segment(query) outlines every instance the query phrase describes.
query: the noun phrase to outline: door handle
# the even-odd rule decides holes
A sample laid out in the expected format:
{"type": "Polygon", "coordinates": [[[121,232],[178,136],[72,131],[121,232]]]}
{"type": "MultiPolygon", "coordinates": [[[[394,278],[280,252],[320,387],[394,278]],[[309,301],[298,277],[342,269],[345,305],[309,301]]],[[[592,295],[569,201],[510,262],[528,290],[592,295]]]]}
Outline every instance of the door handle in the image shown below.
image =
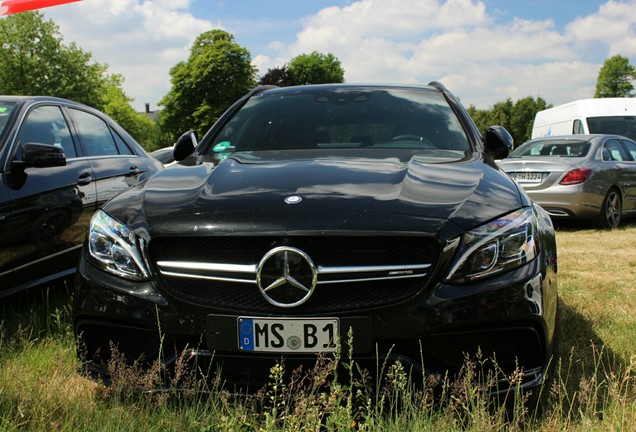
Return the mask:
{"type": "Polygon", "coordinates": [[[92,177],[90,173],[88,172],[84,172],[79,175],[78,181],[78,185],[83,186],[90,184],[92,181],[92,177]]]}

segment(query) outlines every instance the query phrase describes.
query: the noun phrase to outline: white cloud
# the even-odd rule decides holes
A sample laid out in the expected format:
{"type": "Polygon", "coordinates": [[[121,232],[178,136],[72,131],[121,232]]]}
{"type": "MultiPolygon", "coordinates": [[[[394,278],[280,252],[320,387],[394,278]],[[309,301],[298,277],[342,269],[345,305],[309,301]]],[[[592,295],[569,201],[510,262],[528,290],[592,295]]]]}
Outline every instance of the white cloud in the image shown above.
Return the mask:
{"type": "Polygon", "coordinates": [[[358,42],[372,40],[383,40],[399,46],[402,42],[414,43],[430,34],[454,28],[472,28],[479,25],[486,25],[491,21],[485,14],[483,3],[474,4],[471,0],[449,0],[443,4],[436,0],[405,0],[389,2],[381,0],[361,0],[342,8],[333,6],[322,10],[314,16],[305,19],[304,28],[297,36],[297,41],[290,48],[298,53],[306,51],[306,46],[332,47],[347,50],[355,49],[358,42]]]}
{"type": "Polygon", "coordinates": [[[636,57],[636,38],[633,33],[636,20],[636,1],[608,1],[595,14],[577,19],[563,30],[558,30],[552,20],[535,21],[513,17],[503,22],[496,21],[497,11],[487,11],[482,2],[467,0],[407,0],[388,2],[377,0],[359,0],[345,7],[330,7],[305,20],[303,30],[298,33],[295,42],[279,48],[276,56],[290,59],[298,54],[314,51],[331,52],[342,62],[347,82],[381,82],[427,83],[433,80],[442,81],[466,103],[485,108],[509,97],[514,100],[528,96],[541,96],[549,102],[557,104],[578,98],[592,97],[598,71],[606,58],[617,53],[636,57]]]}
{"type": "Polygon", "coordinates": [[[295,21],[283,16],[279,21],[251,21],[239,20],[213,23],[193,16],[191,12],[194,0],[87,0],[43,10],[47,18],[51,18],[59,25],[66,44],[74,41],[83,49],[92,53],[95,60],[109,65],[109,72],[125,75],[125,92],[135,99],[134,107],[141,110],[146,101],[154,106],[170,90],[169,71],[179,61],[186,60],[193,42],[198,35],[213,28],[224,28],[233,33],[237,41],[259,39],[246,46],[262,76],[269,68],[283,65],[298,54],[316,51],[333,54],[342,62],[347,82],[427,83],[433,80],[443,81],[465,104],[485,108],[509,97],[514,100],[526,96],[540,96],[554,104],[593,95],[597,74],[605,59],[614,54],[627,56],[632,64],[636,64],[636,0],[608,0],[593,14],[577,18],[564,28],[558,28],[552,20],[531,20],[511,16],[498,10],[489,10],[478,0],[354,0],[341,7],[332,6],[295,21]]]}
{"type": "Polygon", "coordinates": [[[557,61],[538,65],[524,64],[507,64],[499,63],[492,65],[482,64],[472,68],[470,75],[458,74],[451,74],[440,77],[441,81],[460,97],[465,105],[472,104],[480,108],[485,108],[509,98],[514,101],[528,96],[535,97],[541,97],[551,103],[559,103],[582,98],[587,98],[593,95],[598,66],[580,62],[561,62],[557,61]]]}
{"type": "Polygon", "coordinates": [[[212,23],[194,17],[186,10],[190,5],[190,0],[154,0],[150,1],[132,0],[88,0],[68,5],[44,9],[45,17],[54,21],[58,26],[66,44],[74,42],[85,51],[92,52],[94,61],[109,64],[109,72],[123,75],[125,79],[124,87],[126,94],[134,99],[133,106],[139,110],[143,109],[144,103],[150,103],[154,110],[158,101],[170,90],[169,71],[177,62],[187,59],[191,45],[198,35],[213,28],[212,23]]]}
{"type": "Polygon", "coordinates": [[[578,18],[567,26],[566,32],[572,36],[580,49],[585,50],[589,44],[596,44],[600,43],[607,46],[609,55],[620,54],[624,56],[636,57],[636,2],[632,1],[626,2],[621,2],[610,0],[599,8],[597,14],[578,18]]]}

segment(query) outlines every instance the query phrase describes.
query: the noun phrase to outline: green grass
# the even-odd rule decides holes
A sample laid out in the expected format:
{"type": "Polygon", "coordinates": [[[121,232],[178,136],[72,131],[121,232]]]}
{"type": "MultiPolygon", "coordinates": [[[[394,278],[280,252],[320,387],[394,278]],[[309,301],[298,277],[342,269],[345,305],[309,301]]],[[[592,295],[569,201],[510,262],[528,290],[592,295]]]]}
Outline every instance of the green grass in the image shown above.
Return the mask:
{"type": "Polygon", "coordinates": [[[489,398],[484,387],[475,385],[471,375],[479,363],[469,363],[463,380],[444,383],[444,403],[433,403],[429,392],[412,390],[406,373],[399,365],[385,366],[385,379],[380,383],[369,383],[349,359],[349,353],[341,353],[342,363],[350,366],[346,377],[336,374],[334,358],[324,358],[311,373],[282,377],[283,367],[272,368],[269,387],[250,397],[236,397],[214,386],[201,393],[196,381],[189,383],[189,391],[140,394],[129,385],[145,379],[129,368],[112,387],[105,387],[79,376],[71,325],[69,295],[63,288],[0,300],[0,430],[5,431],[273,431],[277,430],[462,431],[492,431],[509,430],[532,431],[616,431],[635,430],[636,416],[636,223],[613,231],[564,228],[558,229],[561,321],[559,352],[553,379],[542,390],[536,411],[513,386],[506,402],[489,398]]]}

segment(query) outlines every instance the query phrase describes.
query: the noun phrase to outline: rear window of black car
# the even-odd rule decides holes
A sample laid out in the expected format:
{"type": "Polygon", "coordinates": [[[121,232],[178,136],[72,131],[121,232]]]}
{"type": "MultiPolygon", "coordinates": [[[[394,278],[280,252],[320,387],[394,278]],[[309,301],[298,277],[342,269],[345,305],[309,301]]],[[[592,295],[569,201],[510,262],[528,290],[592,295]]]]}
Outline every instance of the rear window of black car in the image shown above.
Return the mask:
{"type": "Polygon", "coordinates": [[[534,141],[527,142],[516,149],[509,155],[509,158],[533,156],[531,157],[552,157],[556,156],[563,157],[582,157],[586,156],[590,148],[590,142],[586,141],[566,140],[543,140],[545,141],[532,142],[534,141]]]}
{"type": "Polygon", "coordinates": [[[462,126],[442,94],[431,91],[404,89],[376,89],[340,88],[295,92],[272,92],[253,97],[225,126],[215,137],[212,147],[213,151],[250,151],[303,149],[390,148],[454,150],[464,152],[470,150],[470,145],[462,126]]]}

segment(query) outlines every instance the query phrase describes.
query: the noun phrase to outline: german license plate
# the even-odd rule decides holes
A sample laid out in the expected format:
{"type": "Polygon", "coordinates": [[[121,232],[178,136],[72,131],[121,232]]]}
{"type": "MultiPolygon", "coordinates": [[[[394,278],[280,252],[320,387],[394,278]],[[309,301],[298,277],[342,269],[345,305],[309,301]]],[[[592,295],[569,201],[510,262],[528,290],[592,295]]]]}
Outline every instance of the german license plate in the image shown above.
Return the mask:
{"type": "Polygon", "coordinates": [[[520,183],[540,183],[542,180],[542,173],[538,172],[516,172],[510,174],[512,178],[516,181],[520,183]]]}
{"type": "Polygon", "coordinates": [[[339,320],[335,318],[320,318],[308,319],[239,317],[237,322],[238,328],[238,343],[240,351],[261,352],[300,352],[311,353],[335,351],[339,333],[339,320]]]}

